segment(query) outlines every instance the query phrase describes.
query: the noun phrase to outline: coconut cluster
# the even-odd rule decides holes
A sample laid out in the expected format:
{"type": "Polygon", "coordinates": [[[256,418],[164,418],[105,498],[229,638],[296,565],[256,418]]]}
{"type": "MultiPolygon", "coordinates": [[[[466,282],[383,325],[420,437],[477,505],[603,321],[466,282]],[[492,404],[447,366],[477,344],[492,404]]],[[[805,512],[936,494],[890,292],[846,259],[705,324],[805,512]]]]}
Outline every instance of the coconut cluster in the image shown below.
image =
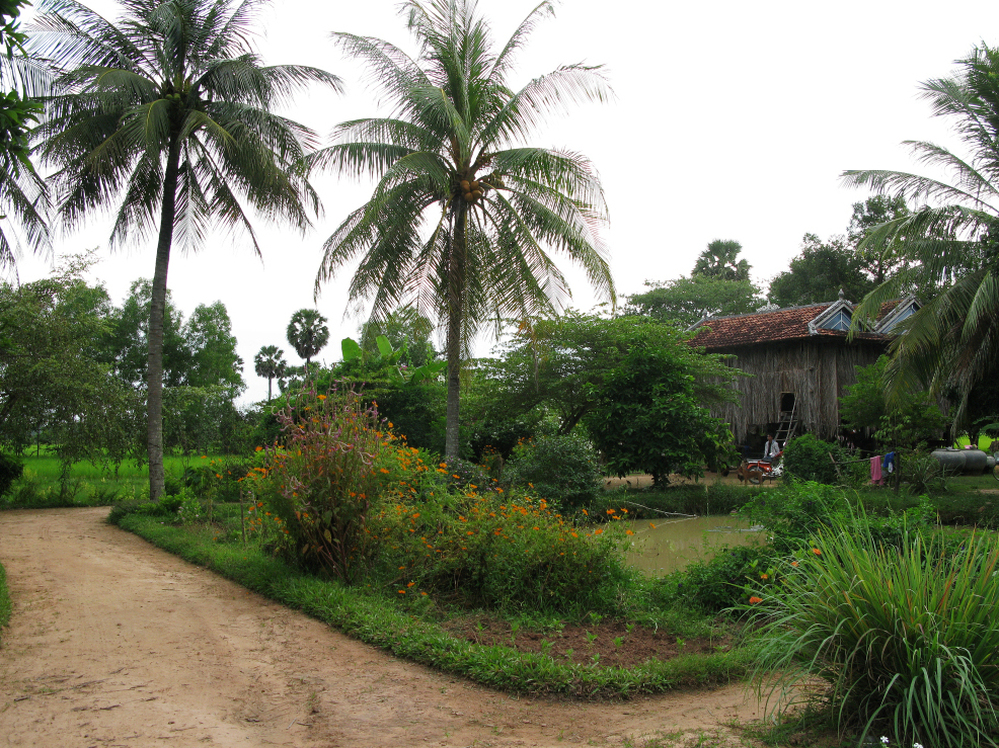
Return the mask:
{"type": "Polygon", "coordinates": [[[480,180],[470,179],[464,179],[460,181],[460,187],[464,200],[469,203],[477,203],[488,189],[502,187],[502,181],[498,175],[491,174],[484,177],[480,180]]]}
{"type": "Polygon", "coordinates": [[[465,201],[471,203],[475,203],[483,196],[484,192],[482,188],[483,185],[477,180],[462,180],[460,184],[465,201]]]}

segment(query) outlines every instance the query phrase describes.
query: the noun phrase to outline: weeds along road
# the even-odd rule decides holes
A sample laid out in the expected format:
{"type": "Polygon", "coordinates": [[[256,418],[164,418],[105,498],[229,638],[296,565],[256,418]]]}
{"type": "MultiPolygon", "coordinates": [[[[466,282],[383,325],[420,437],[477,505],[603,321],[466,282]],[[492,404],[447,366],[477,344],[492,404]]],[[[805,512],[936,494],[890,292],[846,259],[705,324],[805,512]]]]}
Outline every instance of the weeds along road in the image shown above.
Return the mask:
{"type": "Polygon", "coordinates": [[[107,508],[0,512],[0,561],[6,569],[15,611],[0,643],[0,745],[48,747],[245,746],[343,747],[639,745],[646,738],[674,732],[717,734],[715,745],[742,745],[724,725],[736,720],[758,719],[756,702],[738,684],[714,691],[693,692],[621,702],[586,703],[510,697],[404,661],[346,637],[301,614],[286,609],[104,523],[107,508]]]}

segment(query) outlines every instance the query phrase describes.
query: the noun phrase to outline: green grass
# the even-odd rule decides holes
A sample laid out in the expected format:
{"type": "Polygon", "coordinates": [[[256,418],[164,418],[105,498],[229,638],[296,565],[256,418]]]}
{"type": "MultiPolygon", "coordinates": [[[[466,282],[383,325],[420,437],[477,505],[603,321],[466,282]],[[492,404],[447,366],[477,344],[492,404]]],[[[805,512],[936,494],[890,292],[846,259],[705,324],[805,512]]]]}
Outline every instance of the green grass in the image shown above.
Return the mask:
{"type": "Polygon", "coordinates": [[[6,572],[2,564],[0,564],[0,640],[2,640],[2,629],[8,625],[12,611],[12,602],[7,584],[6,572]]]}
{"type": "Polygon", "coordinates": [[[205,567],[278,602],[304,612],[360,640],[394,654],[491,687],[515,693],[561,695],[591,698],[623,697],[666,692],[674,689],[719,684],[745,677],[753,661],[753,650],[743,647],[708,655],[690,655],[666,661],[652,661],[630,669],[563,663],[544,655],[519,652],[509,647],[479,645],[451,635],[440,625],[440,610],[427,609],[424,616],[417,605],[406,606],[363,587],[349,587],[302,573],[252,545],[243,545],[231,535],[238,534],[234,529],[208,531],[168,524],[164,517],[119,511],[112,514],[120,526],[189,561],[205,567]]]}
{"type": "Polygon", "coordinates": [[[999,732],[999,671],[994,660],[999,647],[999,627],[992,616],[999,602],[999,547],[994,534],[961,534],[904,530],[898,545],[887,545],[876,539],[859,516],[852,519],[837,517],[813,538],[811,546],[787,558],[779,570],[783,582],[763,590],[748,608],[763,625],[760,630],[761,652],[755,680],[769,696],[785,694],[809,679],[823,678],[831,687],[822,697],[841,731],[858,729],[861,737],[887,735],[891,745],[919,743],[929,748],[995,745],[999,732]]]}
{"type": "MultiPolygon", "coordinates": [[[[24,474],[0,500],[0,509],[27,508],[40,508],[108,505],[139,498],[148,490],[148,466],[131,461],[124,462],[116,469],[109,470],[87,462],[76,463],[71,468],[68,481],[64,484],[61,479],[61,463],[55,455],[21,457],[24,464],[24,474]]],[[[207,458],[167,456],[165,460],[166,475],[180,477],[187,468],[200,466],[207,458]]]]}

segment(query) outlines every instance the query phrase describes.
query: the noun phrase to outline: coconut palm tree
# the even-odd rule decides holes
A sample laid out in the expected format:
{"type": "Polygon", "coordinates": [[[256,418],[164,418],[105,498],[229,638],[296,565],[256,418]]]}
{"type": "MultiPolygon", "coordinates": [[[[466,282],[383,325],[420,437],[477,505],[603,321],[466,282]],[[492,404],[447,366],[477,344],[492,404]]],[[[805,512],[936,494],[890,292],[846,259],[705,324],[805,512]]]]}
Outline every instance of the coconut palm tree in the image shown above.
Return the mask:
{"type": "Polygon", "coordinates": [[[285,218],[301,229],[309,225],[309,210],[318,208],[319,199],[297,166],[314,137],[310,130],[271,111],[299,88],[315,82],[338,89],[339,80],[315,68],[292,66],[265,67],[252,49],[249,39],[254,16],[267,0],[122,0],[123,14],[115,24],[75,0],[41,0],[31,41],[37,53],[52,60],[57,69],[56,93],[47,98],[38,151],[43,163],[57,167],[51,179],[59,218],[68,227],[76,226],[96,210],[113,209],[112,247],[157,233],[149,332],[147,396],[150,497],[155,501],[163,492],[162,431],[162,338],[168,266],[174,239],[195,250],[204,244],[212,226],[243,230],[257,254],[261,249],[249,218],[253,210],[271,218],[285,218]]]}
{"type": "Polygon", "coordinates": [[[968,426],[968,396],[999,363],[999,223],[999,49],[982,45],[960,62],[955,76],[923,83],[922,92],[932,105],[934,116],[950,117],[967,152],[963,156],[930,142],[908,141],[920,163],[949,173],[950,179],[940,179],[903,172],[879,170],[852,170],[842,174],[846,185],[867,187],[924,206],[910,215],[903,215],[872,230],[861,248],[902,248],[914,262],[867,296],[854,318],[874,318],[884,302],[897,297],[927,276],[935,281],[935,296],[907,321],[891,347],[892,361],[888,371],[890,392],[899,398],[928,384],[934,393],[956,393],[957,407],[954,429],[968,426]]]}
{"type": "Polygon", "coordinates": [[[383,40],[340,33],[333,36],[343,50],[367,63],[384,99],[394,104],[393,116],[350,121],[338,127],[335,144],[317,154],[314,164],[348,175],[371,175],[380,180],[370,200],[348,216],[324,245],[325,254],[316,281],[316,291],[345,264],[362,255],[350,287],[351,299],[371,299],[371,317],[380,320],[400,305],[414,303],[419,312],[445,324],[448,373],[446,456],[458,456],[459,366],[476,331],[489,319],[547,314],[567,300],[570,290],[552,255],[558,252],[580,265],[602,296],[614,301],[614,288],[605,251],[597,232],[605,218],[604,194],[590,162],[579,154],[520,145],[549,115],[576,101],[605,99],[609,93],[600,68],[577,64],[561,67],[514,91],[508,83],[515,57],[538,21],[553,12],[549,1],[538,4],[502,47],[493,47],[488,24],[478,15],[475,0],[408,0],[402,7],[421,50],[416,60],[383,40]]]}
{"type": "Polygon", "coordinates": [[[0,5],[0,74],[0,268],[14,265],[20,238],[24,238],[30,247],[37,250],[47,246],[50,237],[45,215],[48,209],[48,197],[44,181],[36,172],[30,160],[29,130],[40,112],[40,107],[33,97],[43,92],[47,83],[44,65],[26,53],[24,46],[25,37],[19,29],[18,15],[22,6],[27,4],[25,0],[9,0],[0,5]]]}
{"type": "Polygon", "coordinates": [[[283,351],[276,346],[263,346],[254,357],[255,372],[259,376],[268,379],[268,403],[272,398],[272,379],[283,377],[287,367],[283,351]]]}
{"type": "Polygon", "coordinates": [[[292,316],[286,331],[288,341],[296,351],[300,357],[306,360],[305,373],[308,375],[311,358],[317,354],[329,341],[329,330],[326,324],[327,319],[314,309],[302,309],[295,312],[292,316]]]}

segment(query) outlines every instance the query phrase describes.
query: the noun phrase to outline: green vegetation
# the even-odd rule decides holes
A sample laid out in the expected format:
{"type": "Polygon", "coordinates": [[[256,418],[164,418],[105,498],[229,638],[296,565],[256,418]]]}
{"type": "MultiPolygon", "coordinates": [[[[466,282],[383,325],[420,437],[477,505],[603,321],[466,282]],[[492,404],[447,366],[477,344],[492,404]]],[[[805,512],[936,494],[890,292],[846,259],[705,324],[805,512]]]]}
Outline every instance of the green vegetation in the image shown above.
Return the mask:
{"type": "Polygon", "coordinates": [[[350,288],[351,299],[373,298],[372,318],[383,319],[401,303],[433,311],[446,328],[447,394],[445,455],[450,461],[459,457],[459,377],[463,356],[476,332],[502,315],[522,320],[555,311],[568,295],[567,281],[553,259],[560,255],[581,266],[600,297],[613,302],[616,296],[608,262],[598,231],[607,214],[596,169],[578,152],[521,146],[552,113],[578,101],[607,100],[608,90],[600,66],[566,64],[516,90],[511,86],[514,58],[540,20],[554,12],[551,2],[540,2],[503,45],[494,44],[489,24],[470,0],[406,2],[402,7],[421,53],[414,59],[387,41],[343,33],[333,35],[344,52],[365,62],[393,117],[361,119],[339,125],[336,143],[312,156],[313,163],[351,177],[369,175],[379,181],[370,200],[348,217],[326,241],[316,287],[360,256],[350,288]]]}
{"type": "Polygon", "coordinates": [[[306,66],[265,66],[250,44],[255,10],[266,3],[254,0],[235,6],[223,0],[126,5],[116,24],[82,4],[45,0],[37,6],[37,24],[46,30],[34,39],[37,53],[51,64],[55,78],[46,118],[37,129],[39,159],[56,170],[48,177],[54,191],[61,196],[56,215],[65,227],[80,226],[93,212],[110,211],[115,216],[110,243],[122,245],[137,235],[158,234],[148,320],[147,443],[151,499],[158,500],[164,492],[163,398],[164,324],[169,260],[175,239],[195,250],[206,244],[209,226],[241,230],[259,255],[260,248],[251,223],[251,209],[268,218],[283,218],[302,231],[309,225],[308,212],[318,207],[318,199],[300,166],[313,133],[302,125],[273,113],[275,106],[312,82],[338,88],[340,81],[328,73],[306,66]]]}
{"type": "Polygon", "coordinates": [[[414,588],[401,587],[408,594],[400,595],[394,587],[389,595],[363,585],[348,586],[305,574],[254,545],[223,542],[225,534],[239,536],[239,516],[230,516],[223,529],[217,526],[200,531],[163,522],[167,514],[160,506],[143,511],[115,514],[119,525],[192,562],[214,570],[265,596],[303,611],[359,639],[398,655],[495,688],[518,693],[571,695],[591,698],[659,693],[678,688],[727,682],[745,676],[751,667],[753,652],[743,648],[706,655],[690,655],[666,661],[653,660],[632,669],[572,664],[544,655],[521,653],[508,646],[475,644],[450,634],[444,626],[446,612],[429,596],[411,593],[414,588]]]}
{"type": "Polygon", "coordinates": [[[919,288],[925,305],[904,323],[890,350],[891,362],[887,370],[888,398],[900,402],[928,385],[932,396],[946,395],[955,405],[955,433],[967,430],[977,433],[979,418],[999,413],[995,384],[999,370],[999,330],[994,322],[999,318],[999,214],[995,200],[999,186],[999,164],[997,160],[999,95],[995,82],[999,73],[999,50],[982,43],[960,62],[956,76],[923,82],[921,95],[930,102],[935,116],[948,118],[965,151],[957,154],[934,143],[915,141],[908,143],[920,163],[942,169],[950,181],[890,170],[851,170],[843,173],[847,185],[870,188],[898,199],[928,201],[919,211],[890,218],[871,231],[861,246],[870,253],[889,252],[904,258],[906,266],[867,295],[854,317],[855,326],[879,316],[882,303],[919,288]]]}
{"type": "Polygon", "coordinates": [[[841,731],[859,729],[861,742],[866,736],[888,733],[904,745],[916,741],[929,748],[992,745],[999,731],[996,701],[999,691],[999,673],[994,664],[999,632],[992,615],[999,598],[999,585],[995,578],[999,556],[994,537],[972,533],[953,538],[902,524],[897,542],[886,542],[883,534],[874,535],[864,516],[841,515],[813,535],[807,544],[782,558],[769,573],[782,579],[750,599],[756,619],[762,623],[758,634],[761,647],[755,680],[773,696],[816,676],[830,684],[826,698],[841,731]]]}
{"type": "Polygon", "coordinates": [[[13,609],[13,604],[10,595],[7,583],[6,571],[2,564],[0,564],[0,639],[2,639],[2,629],[8,625],[13,609]]]}

